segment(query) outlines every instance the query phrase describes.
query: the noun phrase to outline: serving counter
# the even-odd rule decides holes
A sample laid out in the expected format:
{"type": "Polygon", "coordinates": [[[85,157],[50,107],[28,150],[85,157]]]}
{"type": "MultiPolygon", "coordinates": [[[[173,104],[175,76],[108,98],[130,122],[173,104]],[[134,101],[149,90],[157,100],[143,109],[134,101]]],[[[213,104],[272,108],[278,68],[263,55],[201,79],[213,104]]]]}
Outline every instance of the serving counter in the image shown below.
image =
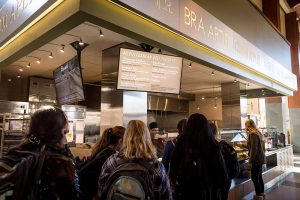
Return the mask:
{"type": "MultiPolygon", "coordinates": [[[[273,186],[278,182],[282,180],[292,171],[293,167],[293,150],[291,145],[266,152],[266,167],[263,173],[263,178],[265,185],[265,190],[273,186]]],[[[240,199],[254,191],[254,187],[252,182],[250,178],[246,178],[236,178],[232,181],[231,188],[229,194],[229,200],[233,200],[240,199]]]]}

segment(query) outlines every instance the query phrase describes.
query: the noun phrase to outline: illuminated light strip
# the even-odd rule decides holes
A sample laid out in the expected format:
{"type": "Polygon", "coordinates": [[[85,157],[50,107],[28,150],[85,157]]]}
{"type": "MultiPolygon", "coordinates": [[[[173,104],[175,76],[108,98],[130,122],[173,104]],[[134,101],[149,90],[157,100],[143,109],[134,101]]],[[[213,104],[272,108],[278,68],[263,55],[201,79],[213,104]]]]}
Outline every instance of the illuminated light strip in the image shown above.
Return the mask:
{"type": "Polygon", "coordinates": [[[292,91],[294,91],[294,89],[290,87],[285,85],[278,81],[269,77],[268,76],[249,67],[231,58],[224,55],[219,52],[201,44],[185,36],[166,27],[154,21],[127,8],[111,0],[106,0],[109,2],[133,14],[149,22],[178,36],[200,47],[202,50],[206,50],[206,52],[214,57],[219,58],[219,60],[226,62],[230,64],[238,67],[255,75],[257,75],[265,79],[277,84],[282,87],[288,89],[292,91]]]}
{"type": "Polygon", "coordinates": [[[20,31],[14,36],[5,43],[0,47],[0,51],[12,42],[31,27],[32,26],[40,20],[45,16],[51,11],[64,1],[65,0],[58,0],[48,8],[36,18],[20,31]]]}

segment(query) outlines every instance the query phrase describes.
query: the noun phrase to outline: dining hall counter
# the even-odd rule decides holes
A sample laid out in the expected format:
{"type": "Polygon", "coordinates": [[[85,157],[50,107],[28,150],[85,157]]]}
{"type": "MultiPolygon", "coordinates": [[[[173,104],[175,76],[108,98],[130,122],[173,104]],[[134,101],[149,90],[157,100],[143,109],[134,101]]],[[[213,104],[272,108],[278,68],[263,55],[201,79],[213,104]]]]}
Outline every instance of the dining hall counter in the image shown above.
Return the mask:
{"type": "MultiPolygon", "coordinates": [[[[292,145],[288,145],[285,147],[280,148],[270,151],[266,151],[266,165],[265,169],[263,173],[263,178],[265,185],[265,190],[270,188],[283,179],[292,172],[293,168],[293,150],[292,145]]],[[[232,180],[231,188],[229,194],[228,199],[231,200],[241,199],[252,192],[254,192],[254,187],[249,174],[249,177],[239,177],[232,180]]],[[[244,161],[241,165],[247,165],[248,161],[244,161]]]]}

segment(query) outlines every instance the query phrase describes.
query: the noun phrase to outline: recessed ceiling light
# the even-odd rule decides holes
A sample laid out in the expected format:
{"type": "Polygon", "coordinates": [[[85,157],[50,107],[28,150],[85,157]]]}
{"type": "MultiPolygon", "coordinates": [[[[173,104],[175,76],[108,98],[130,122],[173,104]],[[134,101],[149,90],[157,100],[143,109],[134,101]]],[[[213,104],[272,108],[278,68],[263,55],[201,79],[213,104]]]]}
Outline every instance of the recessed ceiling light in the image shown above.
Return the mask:
{"type": "Polygon", "coordinates": [[[53,58],[53,56],[52,52],[51,52],[48,57],[51,59],[53,58]]]}
{"type": "Polygon", "coordinates": [[[21,78],[21,76],[19,75],[17,75],[17,78],[21,78]]]}
{"type": "Polygon", "coordinates": [[[212,71],[211,74],[213,77],[215,75],[214,71],[212,71]]]}
{"type": "Polygon", "coordinates": [[[206,98],[203,96],[200,98],[203,100],[206,98]]]}
{"type": "Polygon", "coordinates": [[[236,81],[238,80],[234,79],[234,83],[238,82],[236,81]]]}
{"type": "Polygon", "coordinates": [[[215,109],[217,109],[217,105],[215,103],[214,108],[215,109]]]}
{"type": "Polygon", "coordinates": [[[192,63],[190,63],[188,67],[191,69],[192,67],[192,63]]]}
{"type": "Polygon", "coordinates": [[[18,69],[20,70],[18,71],[23,72],[23,69],[21,68],[18,69]]]}
{"type": "Polygon", "coordinates": [[[40,58],[35,62],[38,64],[42,63],[41,62],[41,59],[40,58]]]}
{"type": "Polygon", "coordinates": [[[28,68],[32,67],[31,66],[30,62],[29,62],[26,67],[28,68]]]}
{"type": "Polygon", "coordinates": [[[8,81],[9,82],[11,82],[13,80],[9,78],[8,81]]]}

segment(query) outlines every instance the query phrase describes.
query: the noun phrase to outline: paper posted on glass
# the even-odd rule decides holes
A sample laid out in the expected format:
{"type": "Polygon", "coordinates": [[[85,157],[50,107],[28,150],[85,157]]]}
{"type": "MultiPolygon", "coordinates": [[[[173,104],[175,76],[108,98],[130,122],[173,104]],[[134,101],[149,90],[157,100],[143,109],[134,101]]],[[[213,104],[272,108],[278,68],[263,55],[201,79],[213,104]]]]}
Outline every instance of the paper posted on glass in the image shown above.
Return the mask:
{"type": "Polygon", "coordinates": [[[85,124],[83,120],[80,120],[76,121],[76,143],[83,143],[84,141],[84,130],[85,124]]]}

